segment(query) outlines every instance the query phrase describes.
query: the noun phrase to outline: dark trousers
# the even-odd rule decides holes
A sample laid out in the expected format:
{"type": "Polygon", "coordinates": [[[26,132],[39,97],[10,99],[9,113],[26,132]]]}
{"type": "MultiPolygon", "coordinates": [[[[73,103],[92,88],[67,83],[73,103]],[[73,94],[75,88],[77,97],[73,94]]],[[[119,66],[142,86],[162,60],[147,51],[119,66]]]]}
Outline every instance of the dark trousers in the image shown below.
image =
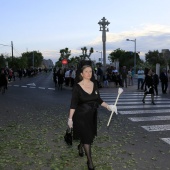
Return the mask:
{"type": "Polygon", "coordinates": [[[156,93],[157,96],[158,94],[158,85],[154,85],[154,89],[156,93]]]}
{"type": "Polygon", "coordinates": [[[71,78],[71,87],[75,86],[74,85],[74,78],[71,78]]]}
{"type": "Polygon", "coordinates": [[[122,87],[124,87],[124,83],[127,88],[127,78],[122,78],[122,87]]]}
{"type": "Polygon", "coordinates": [[[138,78],[138,89],[140,89],[140,85],[141,83],[141,88],[143,83],[143,78],[138,78]]]}
{"type": "Polygon", "coordinates": [[[166,83],[164,82],[161,83],[162,89],[162,93],[166,93],[168,85],[167,81],[166,83]]]}

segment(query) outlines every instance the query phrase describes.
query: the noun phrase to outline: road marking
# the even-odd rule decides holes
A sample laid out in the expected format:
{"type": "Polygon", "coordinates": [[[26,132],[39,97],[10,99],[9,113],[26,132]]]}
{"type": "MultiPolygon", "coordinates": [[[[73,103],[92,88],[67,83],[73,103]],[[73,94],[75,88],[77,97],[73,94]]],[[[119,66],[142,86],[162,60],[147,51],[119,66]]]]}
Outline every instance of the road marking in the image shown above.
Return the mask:
{"type": "MultiPolygon", "coordinates": [[[[152,108],[150,109],[154,108],[158,108],[162,107],[165,108],[169,108],[170,106],[170,105],[159,105],[155,104],[157,105],[149,104],[151,105],[145,105],[143,104],[139,106],[134,105],[136,106],[131,105],[133,106],[117,106],[119,110],[120,109],[127,109],[140,108],[144,108],[142,109],[148,108],[152,108]]],[[[114,104],[112,103],[107,103],[110,104],[114,104]]]]}
{"type": "Polygon", "coordinates": [[[29,83],[31,84],[26,84],[29,86],[36,86],[35,83],[29,83]]]}
{"type": "Polygon", "coordinates": [[[37,88],[32,86],[31,86],[28,88],[37,88]]]}
{"type": "MultiPolygon", "coordinates": [[[[144,96],[144,94],[129,94],[125,93],[120,96],[144,96]]],[[[108,94],[102,94],[100,93],[101,98],[102,97],[109,96],[116,96],[118,94],[110,94],[112,93],[108,94]]],[[[149,94],[146,96],[150,97],[152,95],[149,94]]],[[[159,97],[161,96],[156,96],[159,97]]]]}
{"type": "MultiPolygon", "coordinates": [[[[134,101],[132,102],[124,102],[118,101],[118,103],[116,104],[121,105],[125,105],[129,104],[127,105],[132,104],[132,105],[135,104],[143,104],[141,100],[135,102],[134,101]]],[[[156,104],[159,104],[157,103],[162,104],[168,104],[169,103],[170,105],[170,101],[155,101],[156,104]]],[[[103,100],[108,103],[112,101],[113,102],[115,101],[113,100],[109,101],[107,100],[103,100]]],[[[146,105],[151,103],[151,101],[147,101],[149,102],[145,102],[146,105]]]]}
{"type": "Polygon", "coordinates": [[[55,88],[47,88],[50,90],[55,90],[55,88]]]}
{"type": "Polygon", "coordinates": [[[143,128],[148,131],[165,131],[170,130],[170,124],[166,124],[168,125],[156,125],[144,126],[140,126],[143,128]]]}
{"type": "Polygon", "coordinates": [[[19,85],[14,85],[15,87],[19,87],[19,85]]]}
{"type": "Polygon", "coordinates": [[[45,89],[45,87],[37,87],[40,89],[45,89]]]}
{"type": "Polygon", "coordinates": [[[170,109],[164,109],[160,110],[136,110],[122,111],[118,112],[123,115],[130,114],[140,114],[153,113],[170,113],[170,109]]]}
{"type": "MultiPolygon", "coordinates": [[[[142,98],[129,98],[131,99],[127,98],[121,98],[123,99],[119,98],[119,101],[124,102],[130,101],[128,102],[133,101],[131,102],[136,101],[142,101],[142,98]]],[[[101,98],[108,101],[112,101],[116,99],[116,97],[114,98],[101,98]]],[[[158,99],[154,99],[154,101],[167,101],[167,99],[163,99],[159,98],[158,99]]],[[[151,101],[151,99],[150,98],[146,98],[145,101],[151,101]]],[[[169,101],[170,103],[170,100],[169,101]]]]}
{"type": "Polygon", "coordinates": [[[170,138],[160,138],[160,139],[169,144],[170,144],[170,138]]]}
{"type": "Polygon", "coordinates": [[[26,86],[20,86],[26,88],[28,87],[26,86]]]}
{"type": "Polygon", "coordinates": [[[152,116],[148,117],[133,117],[127,118],[130,120],[134,122],[147,121],[151,121],[164,120],[170,120],[170,116],[152,116]]]}

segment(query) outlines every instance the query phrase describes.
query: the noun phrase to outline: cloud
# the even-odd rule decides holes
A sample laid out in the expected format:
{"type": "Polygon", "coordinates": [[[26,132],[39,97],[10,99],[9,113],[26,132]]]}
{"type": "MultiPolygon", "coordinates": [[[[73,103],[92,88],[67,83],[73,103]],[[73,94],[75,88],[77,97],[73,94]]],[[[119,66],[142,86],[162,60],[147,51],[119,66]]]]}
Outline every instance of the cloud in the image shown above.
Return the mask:
{"type": "MultiPolygon", "coordinates": [[[[126,51],[134,51],[134,42],[127,42],[126,39],[130,39],[132,40],[136,39],[136,51],[139,51],[140,53],[141,58],[144,59],[145,53],[147,53],[150,49],[151,51],[155,50],[159,50],[161,52],[162,49],[169,49],[170,45],[170,26],[162,25],[153,25],[147,24],[149,25],[144,24],[146,25],[141,25],[135,28],[133,28],[133,30],[121,32],[119,33],[113,33],[107,32],[106,35],[107,36],[106,45],[107,53],[109,53],[118,48],[119,48],[126,51]]],[[[102,37],[96,37],[95,39],[90,42],[89,41],[89,45],[98,50],[101,50],[102,46],[102,37]]]]}

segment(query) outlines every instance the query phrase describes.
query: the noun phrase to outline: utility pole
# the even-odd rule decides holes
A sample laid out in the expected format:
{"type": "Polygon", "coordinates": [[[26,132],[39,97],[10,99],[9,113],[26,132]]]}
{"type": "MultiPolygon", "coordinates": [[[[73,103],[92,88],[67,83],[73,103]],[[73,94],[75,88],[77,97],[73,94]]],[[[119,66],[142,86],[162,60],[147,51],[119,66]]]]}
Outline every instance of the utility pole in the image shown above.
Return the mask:
{"type": "Polygon", "coordinates": [[[104,17],[101,19],[102,20],[97,23],[100,25],[100,30],[98,31],[102,31],[102,35],[103,47],[103,66],[106,67],[106,43],[105,45],[106,41],[106,32],[110,31],[109,30],[106,26],[107,26],[111,23],[109,22],[104,18],[106,17],[104,17]]]}
{"type": "Polygon", "coordinates": [[[33,67],[34,69],[34,50],[33,52],[33,57],[32,61],[33,67]]]}
{"type": "Polygon", "coordinates": [[[136,75],[136,39],[132,40],[128,39],[126,39],[126,41],[130,41],[134,42],[134,71],[136,75]]]}
{"type": "Polygon", "coordinates": [[[12,68],[13,66],[13,41],[11,41],[11,45],[12,55],[12,68]]]}

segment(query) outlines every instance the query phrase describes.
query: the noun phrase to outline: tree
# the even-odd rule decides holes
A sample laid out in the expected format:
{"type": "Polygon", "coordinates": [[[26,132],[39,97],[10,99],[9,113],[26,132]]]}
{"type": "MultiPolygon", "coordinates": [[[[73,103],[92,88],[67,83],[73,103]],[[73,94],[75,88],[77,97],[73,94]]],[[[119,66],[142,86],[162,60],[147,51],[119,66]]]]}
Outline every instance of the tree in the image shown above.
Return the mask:
{"type": "Polygon", "coordinates": [[[80,55],[81,60],[84,60],[89,59],[90,61],[90,57],[91,55],[94,51],[92,47],[90,48],[89,53],[88,55],[87,53],[87,49],[88,48],[84,47],[82,49],[81,47],[82,53],[82,55],[80,55]]]}
{"type": "Polygon", "coordinates": [[[22,61],[25,62],[27,61],[27,67],[33,67],[33,63],[34,65],[34,67],[39,67],[41,64],[43,60],[43,58],[42,53],[35,51],[30,52],[22,53],[22,61]],[[34,62],[33,60],[34,58],[34,62]]]}
{"type": "Polygon", "coordinates": [[[71,50],[68,50],[70,49],[66,47],[65,49],[61,49],[60,51],[60,55],[59,59],[55,64],[56,67],[62,67],[62,61],[63,59],[67,59],[69,64],[70,60],[69,62],[69,57],[71,54],[71,50]]]}
{"type": "Polygon", "coordinates": [[[71,54],[71,50],[68,50],[70,49],[66,47],[65,49],[61,49],[60,52],[60,56],[59,61],[62,61],[64,59],[69,59],[69,57],[71,54]]]}
{"type": "Polygon", "coordinates": [[[160,54],[158,50],[153,50],[155,51],[147,51],[149,52],[145,54],[146,62],[147,63],[152,66],[154,66],[158,63],[161,65],[165,65],[166,63],[166,61],[163,57],[162,53],[161,52],[160,54]]]}
{"type": "MultiPolygon", "coordinates": [[[[119,48],[115,50],[109,54],[108,58],[110,61],[111,62],[115,62],[115,60],[119,60],[120,67],[125,66],[128,68],[130,68],[134,66],[134,52],[127,52],[119,48]]],[[[142,61],[139,56],[137,52],[136,54],[136,65],[141,65],[139,64],[143,62],[142,61]]]]}

